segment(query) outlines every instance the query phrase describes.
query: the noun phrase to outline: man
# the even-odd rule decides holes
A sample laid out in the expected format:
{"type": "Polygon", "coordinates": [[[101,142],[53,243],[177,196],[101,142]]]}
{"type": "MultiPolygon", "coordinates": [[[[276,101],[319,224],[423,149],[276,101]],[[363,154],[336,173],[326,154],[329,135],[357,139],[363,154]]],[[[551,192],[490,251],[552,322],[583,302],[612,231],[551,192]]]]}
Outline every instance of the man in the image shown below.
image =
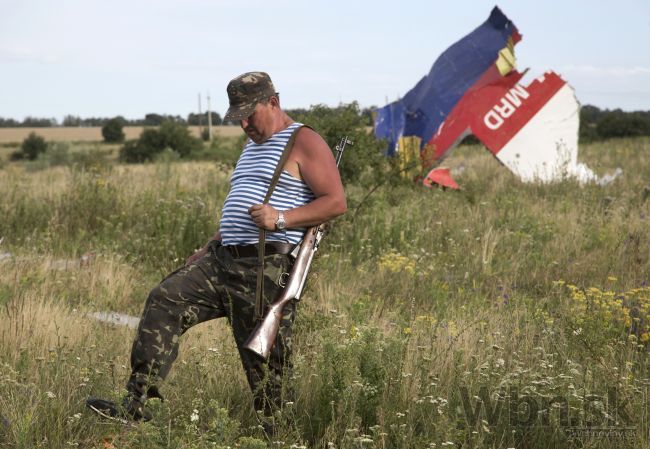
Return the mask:
{"type": "Polygon", "coordinates": [[[185,266],[172,273],[151,291],[144,308],[131,353],[132,372],[126,386],[127,394],[120,405],[93,397],[86,402],[92,410],[108,416],[137,421],[148,421],[153,417],[145,405],[147,398],[162,397],[157,386],[166,377],[178,352],[179,337],[194,325],[215,318],[226,317],[230,323],[249,384],[253,392],[255,409],[269,416],[282,405],[282,377],[291,366],[291,327],[295,314],[295,304],[286,305],[278,337],[267,363],[243,348],[245,341],[258,323],[254,313],[257,278],[259,229],[266,229],[263,294],[266,303],[272,302],[279,290],[281,281],[291,269],[292,261],[289,253],[300,240],[306,228],[325,222],[345,212],[347,206],[336,162],[326,142],[314,131],[295,122],[281,109],[279,97],[267,73],[250,71],[231,80],[227,88],[230,105],[224,120],[237,120],[249,138],[231,178],[231,187],[223,207],[220,229],[208,243],[188,259],[185,266]],[[289,139],[295,131],[295,140],[269,203],[262,204],[276,166],[289,139]]]}

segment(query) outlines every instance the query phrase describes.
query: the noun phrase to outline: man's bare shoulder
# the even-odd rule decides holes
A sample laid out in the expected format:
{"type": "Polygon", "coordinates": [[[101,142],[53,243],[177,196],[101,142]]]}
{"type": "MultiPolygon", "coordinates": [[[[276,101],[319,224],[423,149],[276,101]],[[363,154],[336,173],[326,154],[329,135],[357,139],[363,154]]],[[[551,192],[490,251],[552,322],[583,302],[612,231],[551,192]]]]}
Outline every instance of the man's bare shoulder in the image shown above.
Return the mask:
{"type": "Polygon", "coordinates": [[[294,144],[294,148],[303,155],[307,157],[321,157],[324,155],[331,154],[331,152],[328,145],[321,135],[309,127],[305,126],[299,130],[294,144]]]}

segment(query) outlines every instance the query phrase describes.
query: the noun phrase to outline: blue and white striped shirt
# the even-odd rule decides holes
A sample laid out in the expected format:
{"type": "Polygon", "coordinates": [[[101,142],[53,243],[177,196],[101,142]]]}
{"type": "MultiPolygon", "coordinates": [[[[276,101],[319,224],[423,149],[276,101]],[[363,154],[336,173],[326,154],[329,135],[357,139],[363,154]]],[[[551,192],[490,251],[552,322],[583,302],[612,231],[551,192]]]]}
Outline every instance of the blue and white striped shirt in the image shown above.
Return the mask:
{"type": "MultiPolygon", "coordinates": [[[[223,245],[258,244],[259,230],[248,213],[248,208],[253,205],[262,203],[276,167],[288,140],[295,129],[302,124],[294,123],[272,136],[260,145],[249,139],[237,163],[231,179],[231,187],[223,207],[220,228],[223,245]]],[[[283,211],[299,207],[311,202],[315,197],[310,187],[284,170],[281,173],[269,203],[273,208],[283,211]]],[[[267,231],[266,240],[294,243],[298,243],[302,238],[306,228],[293,228],[275,232],[267,231]]]]}

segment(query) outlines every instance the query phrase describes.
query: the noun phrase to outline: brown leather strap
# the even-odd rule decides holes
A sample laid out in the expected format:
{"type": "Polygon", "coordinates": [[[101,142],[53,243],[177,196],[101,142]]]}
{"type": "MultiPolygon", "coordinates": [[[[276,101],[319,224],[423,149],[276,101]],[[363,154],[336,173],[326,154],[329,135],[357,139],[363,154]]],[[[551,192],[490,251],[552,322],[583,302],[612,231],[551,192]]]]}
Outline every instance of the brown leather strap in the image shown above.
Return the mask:
{"type": "MultiPolygon", "coordinates": [[[[258,320],[262,319],[264,311],[263,287],[264,281],[264,269],[265,243],[266,231],[263,227],[259,229],[258,249],[258,261],[257,280],[256,293],[255,316],[258,320]]],[[[267,204],[271,197],[281,173],[295,141],[298,131],[306,125],[301,125],[294,129],[285,147],[276,167],[264,200],[263,204],[267,204]]]]}

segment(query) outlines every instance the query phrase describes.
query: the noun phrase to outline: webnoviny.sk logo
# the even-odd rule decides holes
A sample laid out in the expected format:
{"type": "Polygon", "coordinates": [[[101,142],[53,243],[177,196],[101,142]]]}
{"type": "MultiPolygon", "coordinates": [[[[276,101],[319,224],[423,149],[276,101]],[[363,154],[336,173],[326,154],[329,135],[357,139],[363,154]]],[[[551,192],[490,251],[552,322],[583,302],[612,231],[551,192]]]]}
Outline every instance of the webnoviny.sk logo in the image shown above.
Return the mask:
{"type": "MultiPolygon", "coordinates": [[[[596,438],[600,436],[610,438],[629,438],[638,430],[645,431],[649,429],[639,429],[631,415],[630,398],[623,396],[617,388],[611,386],[599,394],[595,392],[580,395],[573,393],[552,396],[527,393],[521,391],[518,387],[510,386],[509,388],[492,391],[486,386],[480,386],[478,394],[472,395],[467,387],[461,386],[459,390],[461,406],[459,410],[458,429],[505,426],[514,428],[551,427],[563,429],[568,438],[596,438]]],[[[648,387],[636,399],[641,400],[643,416],[640,420],[642,427],[648,426],[648,387]]]]}

